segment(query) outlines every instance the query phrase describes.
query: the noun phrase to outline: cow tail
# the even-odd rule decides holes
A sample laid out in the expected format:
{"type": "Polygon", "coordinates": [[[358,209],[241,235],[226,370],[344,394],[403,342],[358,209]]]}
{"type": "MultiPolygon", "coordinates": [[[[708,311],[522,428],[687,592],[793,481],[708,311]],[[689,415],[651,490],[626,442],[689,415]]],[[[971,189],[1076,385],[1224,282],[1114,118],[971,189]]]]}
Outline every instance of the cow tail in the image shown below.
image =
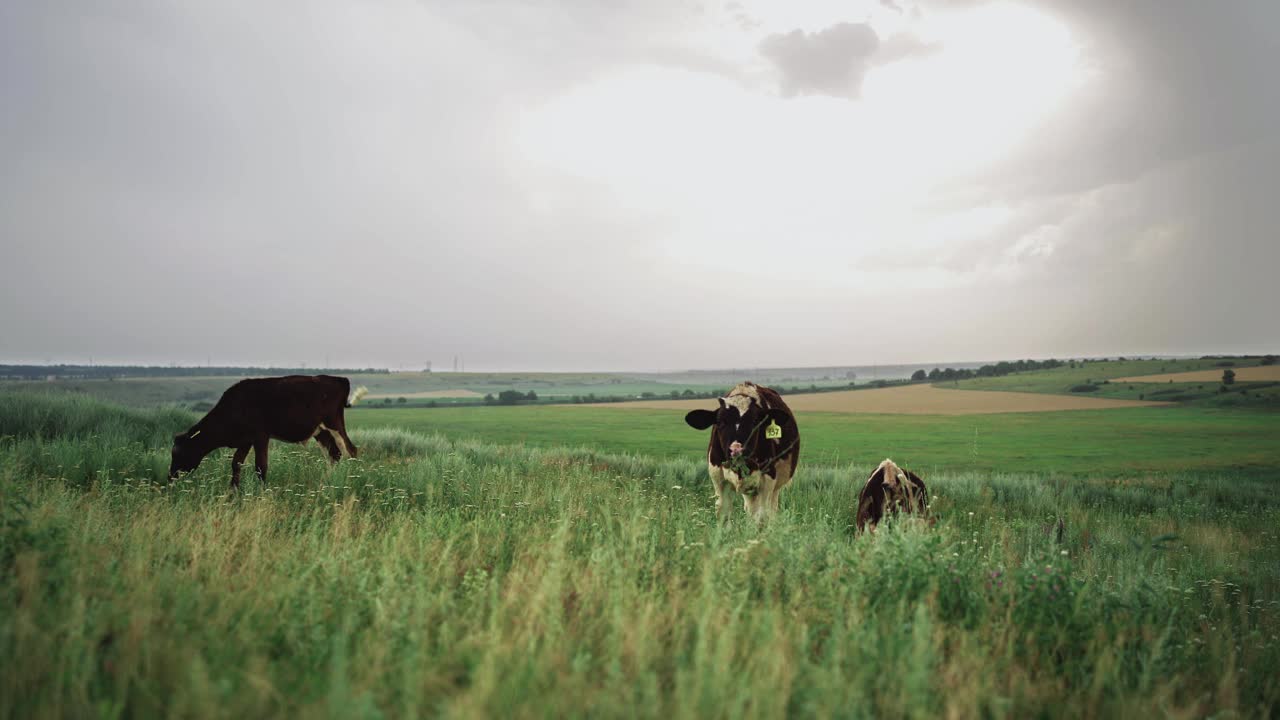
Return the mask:
{"type": "Polygon", "coordinates": [[[346,405],[348,408],[352,407],[360,401],[368,392],[368,388],[362,385],[356,388],[351,394],[346,405]]]}

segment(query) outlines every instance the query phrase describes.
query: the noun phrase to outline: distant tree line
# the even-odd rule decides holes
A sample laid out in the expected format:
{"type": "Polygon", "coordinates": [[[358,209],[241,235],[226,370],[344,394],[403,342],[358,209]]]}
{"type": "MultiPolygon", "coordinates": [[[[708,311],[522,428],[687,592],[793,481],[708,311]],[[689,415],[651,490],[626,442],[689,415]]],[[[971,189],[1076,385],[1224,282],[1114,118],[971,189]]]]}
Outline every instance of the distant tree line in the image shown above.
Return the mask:
{"type": "Polygon", "coordinates": [[[268,376],[298,374],[389,374],[389,369],[367,368],[310,368],[217,366],[189,367],[155,366],[62,365],[0,365],[0,378],[24,380],[44,380],[51,376],[61,379],[104,379],[148,377],[235,376],[268,376]]]}
{"type": "Polygon", "coordinates": [[[529,404],[538,402],[538,395],[532,390],[525,393],[515,390],[502,390],[496,397],[491,393],[485,395],[483,402],[487,405],[512,405],[529,404]]]}
{"type": "Polygon", "coordinates": [[[984,365],[976,369],[966,368],[957,369],[951,368],[940,369],[936,367],[926,373],[923,369],[916,371],[911,377],[911,381],[946,381],[968,379],[978,377],[997,377],[1025,371],[1054,369],[1067,364],[1054,358],[1042,361],[1031,360],[1001,361],[997,363],[984,365]]]}

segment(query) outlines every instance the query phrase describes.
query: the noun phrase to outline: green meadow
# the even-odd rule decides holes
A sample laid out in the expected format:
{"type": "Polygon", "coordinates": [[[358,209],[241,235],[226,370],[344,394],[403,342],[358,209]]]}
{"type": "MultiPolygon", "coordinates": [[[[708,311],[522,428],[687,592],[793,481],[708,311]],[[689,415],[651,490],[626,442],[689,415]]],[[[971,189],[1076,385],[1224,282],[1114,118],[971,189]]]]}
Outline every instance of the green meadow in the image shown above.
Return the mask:
{"type": "Polygon", "coordinates": [[[804,415],[804,459],[777,518],[759,527],[738,511],[727,524],[716,521],[704,465],[705,436],[685,427],[679,413],[611,408],[545,407],[347,411],[361,457],[329,467],[316,446],[275,445],[267,485],[250,478],[241,494],[228,493],[228,452],[218,453],[173,485],[164,482],[170,436],[197,417],[178,409],[131,409],[76,395],[0,392],[0,717],[11,717],[934,717],[1275,716],[1280,709],[1280,464],[1275,413],[1173,407],[984,417],[804,415]],[[934,527],[906,520],[857,538],[849,530],[861,478],[884,455],[922,471],[930,487],[934,527]]]}
{"type": "MultiPolygon", "coordinates": [[[[1264,473],[1280,467],[1280,416],[1273,412],[1190,407],[1142,407],[1117,409],[957,416],[802,413],[797,416],[802,430],[802,463],[830,466],[851,466],[851,474],[868,473],[885,457],[923,472],[953,471],[1020,472],[1083,474],[1239,470],[1264,473]]],[[[559,446],[584,447],[663,458],[697,458],[705,454],[707,435],[689,428],[683,421],[684,412],[623,407],[529,406],[386,410],[348,410],[351,427],[396,428],[466,440],[546,448],[559,446]]]]}

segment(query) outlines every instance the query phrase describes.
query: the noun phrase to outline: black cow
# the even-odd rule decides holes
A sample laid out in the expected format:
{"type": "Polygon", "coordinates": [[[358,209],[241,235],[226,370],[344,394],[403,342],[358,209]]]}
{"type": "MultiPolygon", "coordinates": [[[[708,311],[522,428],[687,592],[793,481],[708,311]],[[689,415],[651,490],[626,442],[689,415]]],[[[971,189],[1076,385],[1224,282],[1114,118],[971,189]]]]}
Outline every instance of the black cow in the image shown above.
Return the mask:
{"type": "Polygon", "coordinates": [[[242,380],[225,391],[213,409],[189,430],[174,437],[169,477],[173,481],[179,473],[193,471],[207,455],[219,448],[233,447],[231,486],[238,489],[241,467],[250,449],[254,450],[256,472],[264,483],[268,466],[268,446],[271,439],[300,444],[314,437],[328,452],[331,462],[340,461],[343,447],[351,457],[357,457],[357,449],[345,431],[344,408],[350,406],[350,383],[347,378],[327,375],[311,376],[294,376],[242,380]]]}
{"type": "Polygon", "coordinates": [[[684,418],[691,427],[701,430],[712,428],[708,451],[709,473],[716,492],[716,509],[723,517],[731,513],[731,504],[726,501],[726,486],[743,495],[744,509],[759,521],[778,510],[779,493],[791,480],[795,472],[800,452],[800,437],[794,416],[775,390],[744,381],[719,400],[718,410],[693,410],[684,418]]]}
{"type": "Polygon", "coordinates": [[[891,460],[886,459],[873,471],[860,494],[855,522],[858,533],[868,528],[872,532],[885,515],[892,513],[902,513],[928,516],[928,492],[923,480],[913,472],[904,471],[891,460]]]}

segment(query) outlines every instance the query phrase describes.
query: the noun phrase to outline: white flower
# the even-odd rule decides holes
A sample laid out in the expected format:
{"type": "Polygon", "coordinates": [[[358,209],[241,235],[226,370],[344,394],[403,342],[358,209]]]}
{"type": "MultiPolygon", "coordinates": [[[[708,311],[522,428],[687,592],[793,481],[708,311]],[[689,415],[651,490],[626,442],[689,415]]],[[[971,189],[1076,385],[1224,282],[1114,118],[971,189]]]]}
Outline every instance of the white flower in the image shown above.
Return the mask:
{"type": "Polygon", "coordinates": [[[1063,556],[1067,556],[1069,554],[1067,550],[1062,550],[1060,554],[1063,556]]]}

